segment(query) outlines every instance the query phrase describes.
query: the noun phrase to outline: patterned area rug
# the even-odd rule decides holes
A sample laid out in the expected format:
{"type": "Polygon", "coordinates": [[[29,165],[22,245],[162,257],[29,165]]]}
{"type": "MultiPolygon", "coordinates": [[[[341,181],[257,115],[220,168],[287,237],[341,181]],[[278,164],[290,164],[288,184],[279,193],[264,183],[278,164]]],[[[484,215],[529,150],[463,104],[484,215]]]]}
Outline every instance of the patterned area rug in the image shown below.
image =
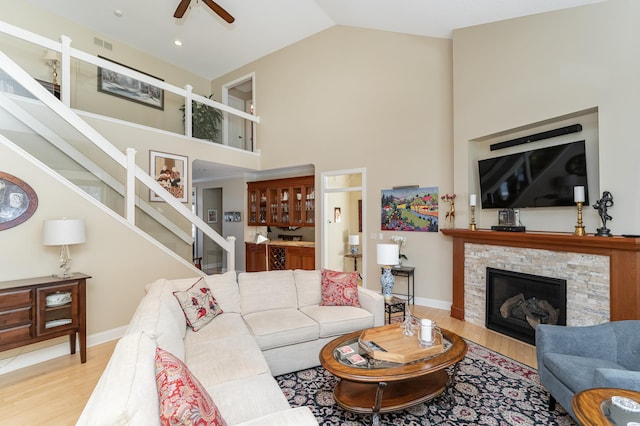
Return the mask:
{"type": "MultiPolygon", "coordinates": [[[[442,397],[403,411],[380,415],[380,422],[384,425],[483,425],[498,426],[559,425],[576,426],[570,416],[557,403],[555,412],[548,412],[548,396],[541,384],[536,370],[467,340],[468,353],[459,366],[452,395],[454,399],[453,407],[447,409],[442,397]]],[[[321,367],[309,369],[276,377],[291,406],[309,406],[320,425],[338,425],[343,426],[372,425],[372,416],[347,412],[336,404],[331,393],[338,379],[321,367]]]]}

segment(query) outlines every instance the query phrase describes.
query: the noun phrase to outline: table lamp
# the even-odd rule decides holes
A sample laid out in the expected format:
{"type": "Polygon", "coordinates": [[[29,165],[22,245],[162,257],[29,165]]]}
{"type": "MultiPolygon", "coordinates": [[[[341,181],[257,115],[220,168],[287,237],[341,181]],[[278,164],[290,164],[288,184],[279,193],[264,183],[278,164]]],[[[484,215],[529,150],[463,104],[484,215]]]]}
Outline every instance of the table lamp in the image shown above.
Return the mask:
{"type": "Polygon", "coordinates": [[[59,260],[61,263],[59,267],[61,271],[53,276],[61,278],[67,278],[71,276],[70,267],[69,262],[71,258],[69,245],[83,243],[86,241],[85,228],[85,222],[81,219],[61,219],[57,220],[45,220],[43,226],[42,245],[52,245],[61,246],[60,256],[59,260]]]}
{"type": "Polygon", "coordinates": [[[392,291],[395,279],[391,271],[392,266],[399,264],[399,248],[398,244],[377,244],[377,264],[381,266],[383,271],[381,277],[381,283],[382,293],[386,300],[392,298],[392,291]]]}
{"type": "Polygon", "coordinates": [[[353,256],[356,256],[358,252],[359,239],[359,235],[349,235],[348,240],[350,247],[351,245],[350,251],[353,256]]]}

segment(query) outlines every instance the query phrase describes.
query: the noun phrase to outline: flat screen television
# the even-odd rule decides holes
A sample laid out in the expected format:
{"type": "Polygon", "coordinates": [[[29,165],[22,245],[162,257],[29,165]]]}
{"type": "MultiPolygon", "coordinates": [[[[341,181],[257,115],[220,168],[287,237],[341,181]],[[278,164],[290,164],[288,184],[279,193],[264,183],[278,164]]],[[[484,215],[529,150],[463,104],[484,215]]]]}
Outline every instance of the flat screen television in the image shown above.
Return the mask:
{"type": "Polygon", "coordinates": [[[588,194],[585,140],[575,142],[508,155],[480,160],[478,164],[481,194],[481,204],[483,209],[492,208],[512,208],[574,206],[574,186],[585,186],[585,204],[589,205],[588,194]]]}

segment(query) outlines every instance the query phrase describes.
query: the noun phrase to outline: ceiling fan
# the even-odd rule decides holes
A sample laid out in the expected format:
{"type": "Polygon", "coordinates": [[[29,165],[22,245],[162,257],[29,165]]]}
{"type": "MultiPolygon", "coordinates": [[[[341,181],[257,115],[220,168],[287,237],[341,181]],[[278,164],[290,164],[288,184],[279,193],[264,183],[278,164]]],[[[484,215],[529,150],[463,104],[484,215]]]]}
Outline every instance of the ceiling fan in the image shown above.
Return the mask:
{"type": "MultiPolygon", "coordinates": [[[[229,23],[234,22],[235,18],[232,16],[224,9],[212,0],[202,0],[205,4],[224,20],[229,23]]],[[[174,18],[182,18],[186,12],[190,4],[191,0],[181,0],[174,14],[174,18]]]]}

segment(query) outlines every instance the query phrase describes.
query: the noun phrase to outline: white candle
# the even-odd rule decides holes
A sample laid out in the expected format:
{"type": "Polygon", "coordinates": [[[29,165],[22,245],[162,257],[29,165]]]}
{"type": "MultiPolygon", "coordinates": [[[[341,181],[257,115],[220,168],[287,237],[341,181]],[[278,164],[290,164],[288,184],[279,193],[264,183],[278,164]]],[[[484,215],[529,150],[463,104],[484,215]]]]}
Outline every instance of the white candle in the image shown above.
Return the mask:
{"type": "Polygon", "coordinates": [[[585,197],[584,186],[575,186],[574,189],[574,200],[576,203],[579,202],[583,202],[585,201],[585,197]]]}
{"type": "Polygon", "coordinates": [[[470,206],[476,206],[476,194],[471,194],[470,197],[470,206]]]}

